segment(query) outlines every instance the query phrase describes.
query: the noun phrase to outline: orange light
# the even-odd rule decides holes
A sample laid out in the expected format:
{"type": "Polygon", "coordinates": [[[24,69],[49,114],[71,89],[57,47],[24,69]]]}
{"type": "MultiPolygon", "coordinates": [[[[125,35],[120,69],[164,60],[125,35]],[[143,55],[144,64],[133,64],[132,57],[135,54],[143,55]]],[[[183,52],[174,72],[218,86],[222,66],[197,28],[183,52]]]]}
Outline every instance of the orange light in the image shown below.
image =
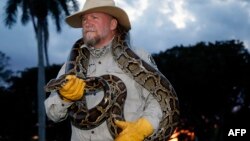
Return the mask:
{"type": "Polygon", "coordinates": [[[183,129],[178,131],[178,130],[177,128],[171,136],[169,140],[167,141],[178,141],[178,137],[181,133],[182,134],[186,135],[186,139],[189,141],[194,141],[195,139],[195,133],[194,132],[187,129],[183,129]]]}
{"type": "Polygon", "coordinates": [[[179,131],[178,133],[176,128],[173,134],[172,134],[169,140],[170,141],[178,141],[178,137],[180,133],[179,131]]]}

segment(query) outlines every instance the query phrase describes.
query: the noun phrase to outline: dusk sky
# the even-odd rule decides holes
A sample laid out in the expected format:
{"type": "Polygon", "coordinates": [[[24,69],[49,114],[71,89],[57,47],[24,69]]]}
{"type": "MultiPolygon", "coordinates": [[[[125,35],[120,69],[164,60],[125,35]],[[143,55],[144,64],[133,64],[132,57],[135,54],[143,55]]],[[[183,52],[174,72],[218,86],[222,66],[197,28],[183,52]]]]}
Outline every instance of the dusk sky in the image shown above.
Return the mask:
{"type": "MultiPolygon", "coordinates": [[[[115,0],[116,4],[128,13],[132,25],[131,36],[132,46],[143,48],[151,53],[158,53],[177,45],[185,45],[183,46],[193,45],[200,41],[209,42],[222,41],[235,39],[244,42],[245,47],[250,48],[250,0],[115,0]]],[[[4,8],[7,0],[1,0],[0,3],[0,44],[0,51],[10,57],[10,68],[15,71],[37,66],[37,44],[35,39],[34,30],[30,21],[25,27],[20,22],[20,18],[17,19],[18,21],[11,29],[7,28],[4,23],[4,8]]],[[[49,29],[50,29],[49,50],[49,55],[51,64],[58,64],[66,61],[68,54],[74,42],[81,37],[81,29],[75,29],[71,28],[63,22],[61,33],[57,33],[53,24],[53,22],[50,22],[49,29]]],[[[82,8],[82,4],[86,0],[82,0],[81,3],[80,10],[82,8]]],[[[19,9],[19,16],[21,12],[19,9]]]]}

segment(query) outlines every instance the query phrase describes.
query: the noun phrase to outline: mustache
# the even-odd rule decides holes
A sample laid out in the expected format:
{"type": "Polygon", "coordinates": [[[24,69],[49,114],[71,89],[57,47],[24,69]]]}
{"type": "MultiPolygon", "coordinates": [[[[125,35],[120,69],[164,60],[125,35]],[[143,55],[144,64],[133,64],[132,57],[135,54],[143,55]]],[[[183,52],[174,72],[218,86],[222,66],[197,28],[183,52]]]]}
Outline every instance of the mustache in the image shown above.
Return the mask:
{"type": "Polygon", "coordinates": [[[84,33],[89,32],[95,32],[97,30],[93,27],[88,27],[84,29],[83,28],[83,32],[86,32],[84,33]]]}

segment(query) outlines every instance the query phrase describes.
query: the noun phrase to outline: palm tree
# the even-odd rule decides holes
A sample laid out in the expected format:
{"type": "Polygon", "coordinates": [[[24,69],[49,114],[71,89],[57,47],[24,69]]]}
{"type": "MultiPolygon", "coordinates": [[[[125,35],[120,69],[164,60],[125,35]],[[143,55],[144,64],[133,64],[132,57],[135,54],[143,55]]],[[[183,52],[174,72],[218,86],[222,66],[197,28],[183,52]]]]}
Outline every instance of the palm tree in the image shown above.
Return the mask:
{"type": "Polygon", "coordinates": [[[49,37],[48,24],[48,17],[51,15],[54,20],[56,27],[57,32],[61,32],[61,17],[64,11],[64,15],[69,15],[71,10],[78,10],[78,5],[77,0],[8,0],[5,9],[6,16],[5,19],[5,25],[11,28],[15,24],[17,20],[17,16],[18,8],[20,8],[22,12],[21,19],[21,23],[24,25],[31,21],[33,25],[34,30],[37,41],[38,53],[38,81],[37,85],[38,103],[38,116],[39,130],[38,128],[39,134],[39,140],[45,141],[45,122],[46,118],[43,103],[45,99],[45,93],[43,89],[45,82],[44,59],[44,55],[46,59],[47,65],[49,65],[49,62],[47,50],[47,46],[49,37]]]}

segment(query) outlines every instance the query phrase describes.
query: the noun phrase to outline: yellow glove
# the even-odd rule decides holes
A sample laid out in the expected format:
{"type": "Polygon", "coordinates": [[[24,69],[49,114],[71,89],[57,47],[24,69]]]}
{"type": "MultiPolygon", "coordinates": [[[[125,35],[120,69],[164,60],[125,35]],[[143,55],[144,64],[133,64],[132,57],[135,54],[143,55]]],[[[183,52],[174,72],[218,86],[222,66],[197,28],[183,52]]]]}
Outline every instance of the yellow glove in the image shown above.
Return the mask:
{"type": "Polygon", "coordinates": [[[140,118],[135,122],[133,122],[117,121],[119,120],[115,121],[115,123],[118,127],[122,129],[122,132],[116,137],[115,141],[142,141],[147,137],[153,133],[153,126],[151,124],[148,120],[144,118],[140,118]]]}
{"type": "Polygon", "coordinates": [[[59,89],[59,93],[63,100],[69,102],[76,101],[82,98],[82,97],[84,93],[84,89],[86,84],[82,79],[78,78],[74,75],[67,75],[66,77],[67,81],[64,86],[63,85],[61,89],[59,89]]]}

